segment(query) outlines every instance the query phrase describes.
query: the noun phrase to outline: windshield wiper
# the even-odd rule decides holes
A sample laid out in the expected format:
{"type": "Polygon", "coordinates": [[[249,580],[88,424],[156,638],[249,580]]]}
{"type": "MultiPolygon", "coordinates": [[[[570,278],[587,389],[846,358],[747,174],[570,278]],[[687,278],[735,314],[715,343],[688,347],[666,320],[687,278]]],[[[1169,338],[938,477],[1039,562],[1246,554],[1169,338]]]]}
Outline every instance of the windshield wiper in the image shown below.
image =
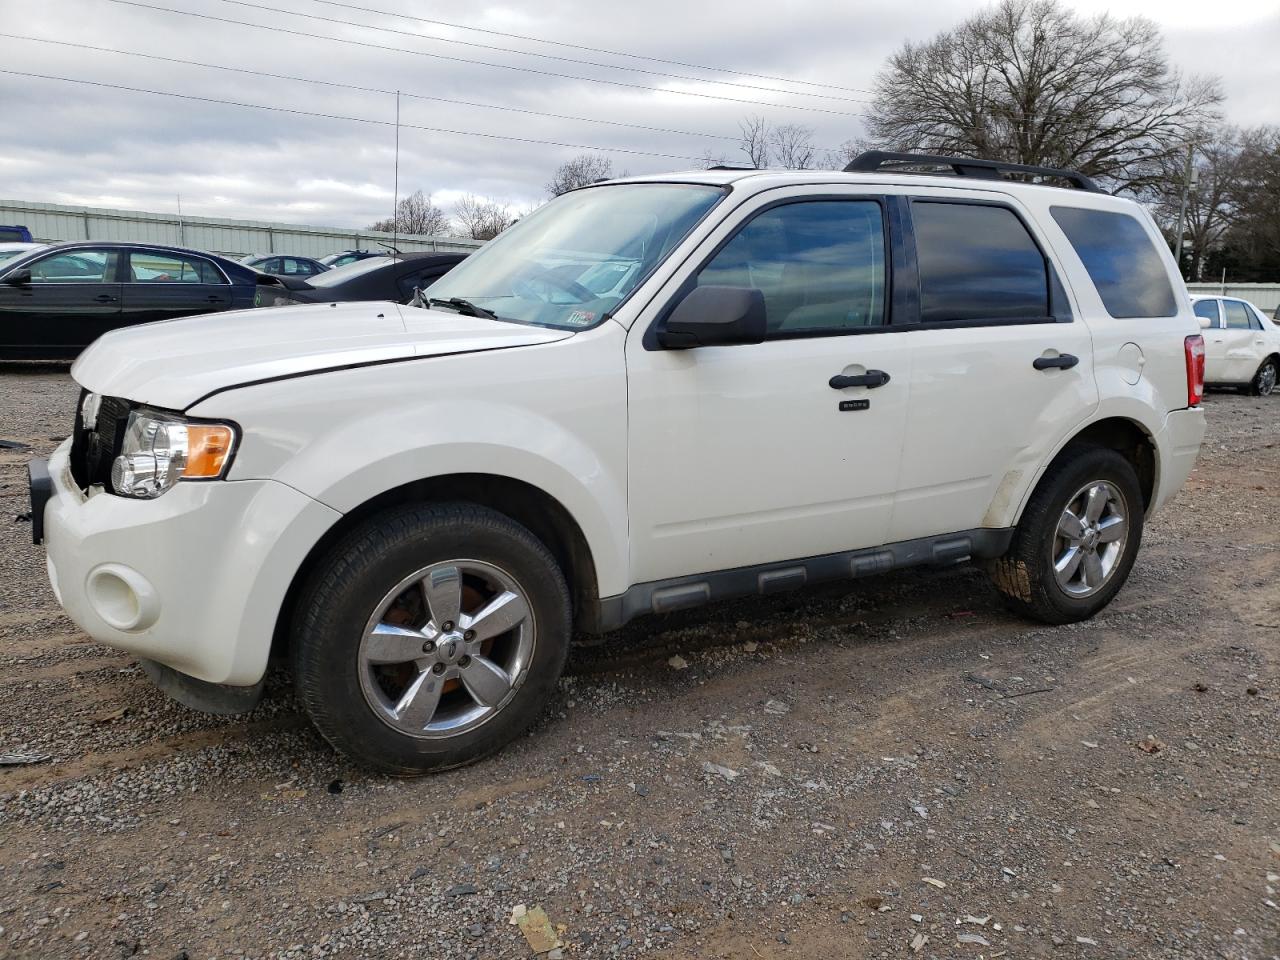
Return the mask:
{"type": "Polygon", "coordinates": [[[431,298],[427,301],[431,305],[442,305],[451,307],[464,315],[489,319],[496,321],[500,319],[498,315],[463,298],[456,297],[446,299],[431,298]]]}

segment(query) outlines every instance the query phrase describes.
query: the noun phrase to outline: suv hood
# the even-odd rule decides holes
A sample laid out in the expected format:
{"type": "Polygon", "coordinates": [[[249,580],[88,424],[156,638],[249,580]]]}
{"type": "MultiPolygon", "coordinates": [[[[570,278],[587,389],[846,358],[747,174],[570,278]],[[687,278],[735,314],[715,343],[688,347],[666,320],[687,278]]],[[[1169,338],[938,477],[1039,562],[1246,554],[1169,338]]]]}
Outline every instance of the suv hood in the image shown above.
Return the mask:
{"type": "Polygon", "coordinates": [[[449,311],[402,307],[390,302],[355,302],[226,312],[141,325],[109,332],[86,349],[72,367],[72,378],[90,391],[179,411],[212,392],[262,380],[303,375],[343,367],[547,343],[569,338],[573,332],[467,317],[449,311]]]}

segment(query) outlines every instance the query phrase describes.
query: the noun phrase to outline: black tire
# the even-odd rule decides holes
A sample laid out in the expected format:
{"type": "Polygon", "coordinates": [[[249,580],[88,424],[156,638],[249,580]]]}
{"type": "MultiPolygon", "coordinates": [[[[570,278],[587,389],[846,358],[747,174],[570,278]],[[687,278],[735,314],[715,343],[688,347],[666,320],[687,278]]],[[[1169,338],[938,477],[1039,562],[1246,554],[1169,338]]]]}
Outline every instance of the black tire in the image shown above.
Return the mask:
{"type": "Polygon", "coordinates": [[[562,573],[548,548],[524,527],[494,510],[463,503],[405,505],[372,516],[335,543],[318,563],[300,594],[291,626],[291,657],[298,697],[319,732],[332,746],[363,764],[389,774],[408,776],[465,765],[494,753],[530,727],[550,700],[566,660],[572,623],[569,593],[562,573]],[[382,598],[403,579],[428,566],[463,557],[502,568],[520,583],[531,612],[535,639],[524,678],[508,701],[478,727],[445,738],[423,739],[396,730],[376,713],[362,690],[359,648],[367,624],[382,598]]]}
{"type": "Polygon", "coordinates": [[[1060,454],[1037,486],[1016,528],[1011,544],[1005,555],[986,564],[988,573],[1009,608],[1024,616],[1050,624],[1063,624],[1089,619],[1109,603],[1124,585],[1140,546],[1144,505],[1138,478],[1131,463],[1114,450],[1090,444],[1071,444],[1060,454]],[[1053,566],[1055,538],[1064,511],[1085,485],[1106,481],[1122,493],[1128,534],[1110,575],[1098,591],[1086,597],[1073,596],[1059,584],[1053,566]]]}
{"type": "Polygon", "coordinates": [[[1251,382],[1247,392],[1255,396],[1269,396],[1274,391],[1277,381],[1280,376],[1280,370],[1274,357],[1269,357],[1262,363],[1251,382]]]}

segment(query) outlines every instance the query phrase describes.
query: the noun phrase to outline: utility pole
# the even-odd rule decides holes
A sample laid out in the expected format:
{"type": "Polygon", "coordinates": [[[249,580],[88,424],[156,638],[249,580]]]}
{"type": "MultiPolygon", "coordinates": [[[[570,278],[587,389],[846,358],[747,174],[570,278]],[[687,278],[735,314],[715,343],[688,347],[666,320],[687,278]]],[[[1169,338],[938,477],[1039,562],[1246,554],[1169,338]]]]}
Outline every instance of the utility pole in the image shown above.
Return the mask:
{"type": "Polygon", "coordinates": [[[392,219],[393,229],[392,255],[395,256],[398,245],[398,177],[400,142],[400,91],[396,90],[395,125],[395,149],[393,203],[393,215],[392,219]]]}
{"type": "Polygon", "coordinates": [[[1189,144],[1187,150],[1187,155],[1184,173],[1183,187],[1178,218],[1175,257],[1181,275],[1182,272],[1182,263],[1181,259],[1184,235],[1186,210],[1188,202],[1190,189],[1195,184],[1197,172],[1193,167],[1194,151],[1194,146],[1189,144]]]}
{"type": "Polygon", "coordinates": [[[185,246],[185,229],[182,214],[180,194],[177,194],[178,231],[179,239],[179,246],[185,246]]]}

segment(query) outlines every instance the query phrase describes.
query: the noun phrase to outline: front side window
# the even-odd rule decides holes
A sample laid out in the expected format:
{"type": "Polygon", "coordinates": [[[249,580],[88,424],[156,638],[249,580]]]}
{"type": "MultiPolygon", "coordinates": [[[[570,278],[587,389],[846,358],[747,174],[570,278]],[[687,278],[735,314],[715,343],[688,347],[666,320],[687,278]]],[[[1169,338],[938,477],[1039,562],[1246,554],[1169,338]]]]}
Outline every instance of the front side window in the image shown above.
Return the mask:
{"type": "Polygon", "coordinates": [[[32,283],[48,284],[57,283],[112,283],[116,281],[116,268],[119,255],[117,251],[84,249],[79,249],[52,255],[36,261],[30,265],[32,283]]]}
{"type": "Polygon", "coordinates": [[[1047,319],[1050,315],[1049,278],[1045,258],[1014,211],[1001,206],[931,201],[912,201],[911,212],[919,268],[922,322],[1047,319]]]}
{"type": "Polygon", "coordinates": [[[1201,325],[1207,328],[1216,327],[1219,318],[1218,305],[1218,301],[1214,299],[1208,299],[1206,300],[1198,300],[1193,303],[1193,309],[1195,314],[1199,317],[1208,322],[1201,325]]]}
{"type": "Polygon", "coordinates": [[[1142,224],[1132,215],[1110,211],[1060,206],[1052,206],[1051,213],[1085,267],[1108,312],[1113,318],[1162,317],[1175,316],[1179,310],[1164,262],[1142,224]]]}
{"type": "Polygon", "coordinates": [[[497,315],[499,319],[562,329],[584,329],[601,323],[664,259],[725,194],[721,188],[697,184],[631,183],[586,188],[567,193],[534,211],[463,261],[433,285],[431,297],[444,301],[459,298],[497,315]]]}
{"type": "Polygon", "coordinates": [[[218,271],[209,262],[196,258],[189,258],[157,251],[134,250],[130,255],[130,282],[143,283],[221,284],[226,282],[218,271]]]}
{"type": "Polygon", "coordinates": [[[1229,329],[1251,329],[1252,325],[1250,315],[1244,303],[1234,300],[1222,300],[1225,322],[1225,326],[1229,329]]]}
{"type": "Polygon", "coordinates": [[[771,336],[833,333],[882,324],[885,318],[885,242],[881,205],[873,200],[792,202],[763,211],[748,223],[700,270],[696,281],[698,286],[728,286],[760,289],[764,296],[767,327],[771,336]]]}

